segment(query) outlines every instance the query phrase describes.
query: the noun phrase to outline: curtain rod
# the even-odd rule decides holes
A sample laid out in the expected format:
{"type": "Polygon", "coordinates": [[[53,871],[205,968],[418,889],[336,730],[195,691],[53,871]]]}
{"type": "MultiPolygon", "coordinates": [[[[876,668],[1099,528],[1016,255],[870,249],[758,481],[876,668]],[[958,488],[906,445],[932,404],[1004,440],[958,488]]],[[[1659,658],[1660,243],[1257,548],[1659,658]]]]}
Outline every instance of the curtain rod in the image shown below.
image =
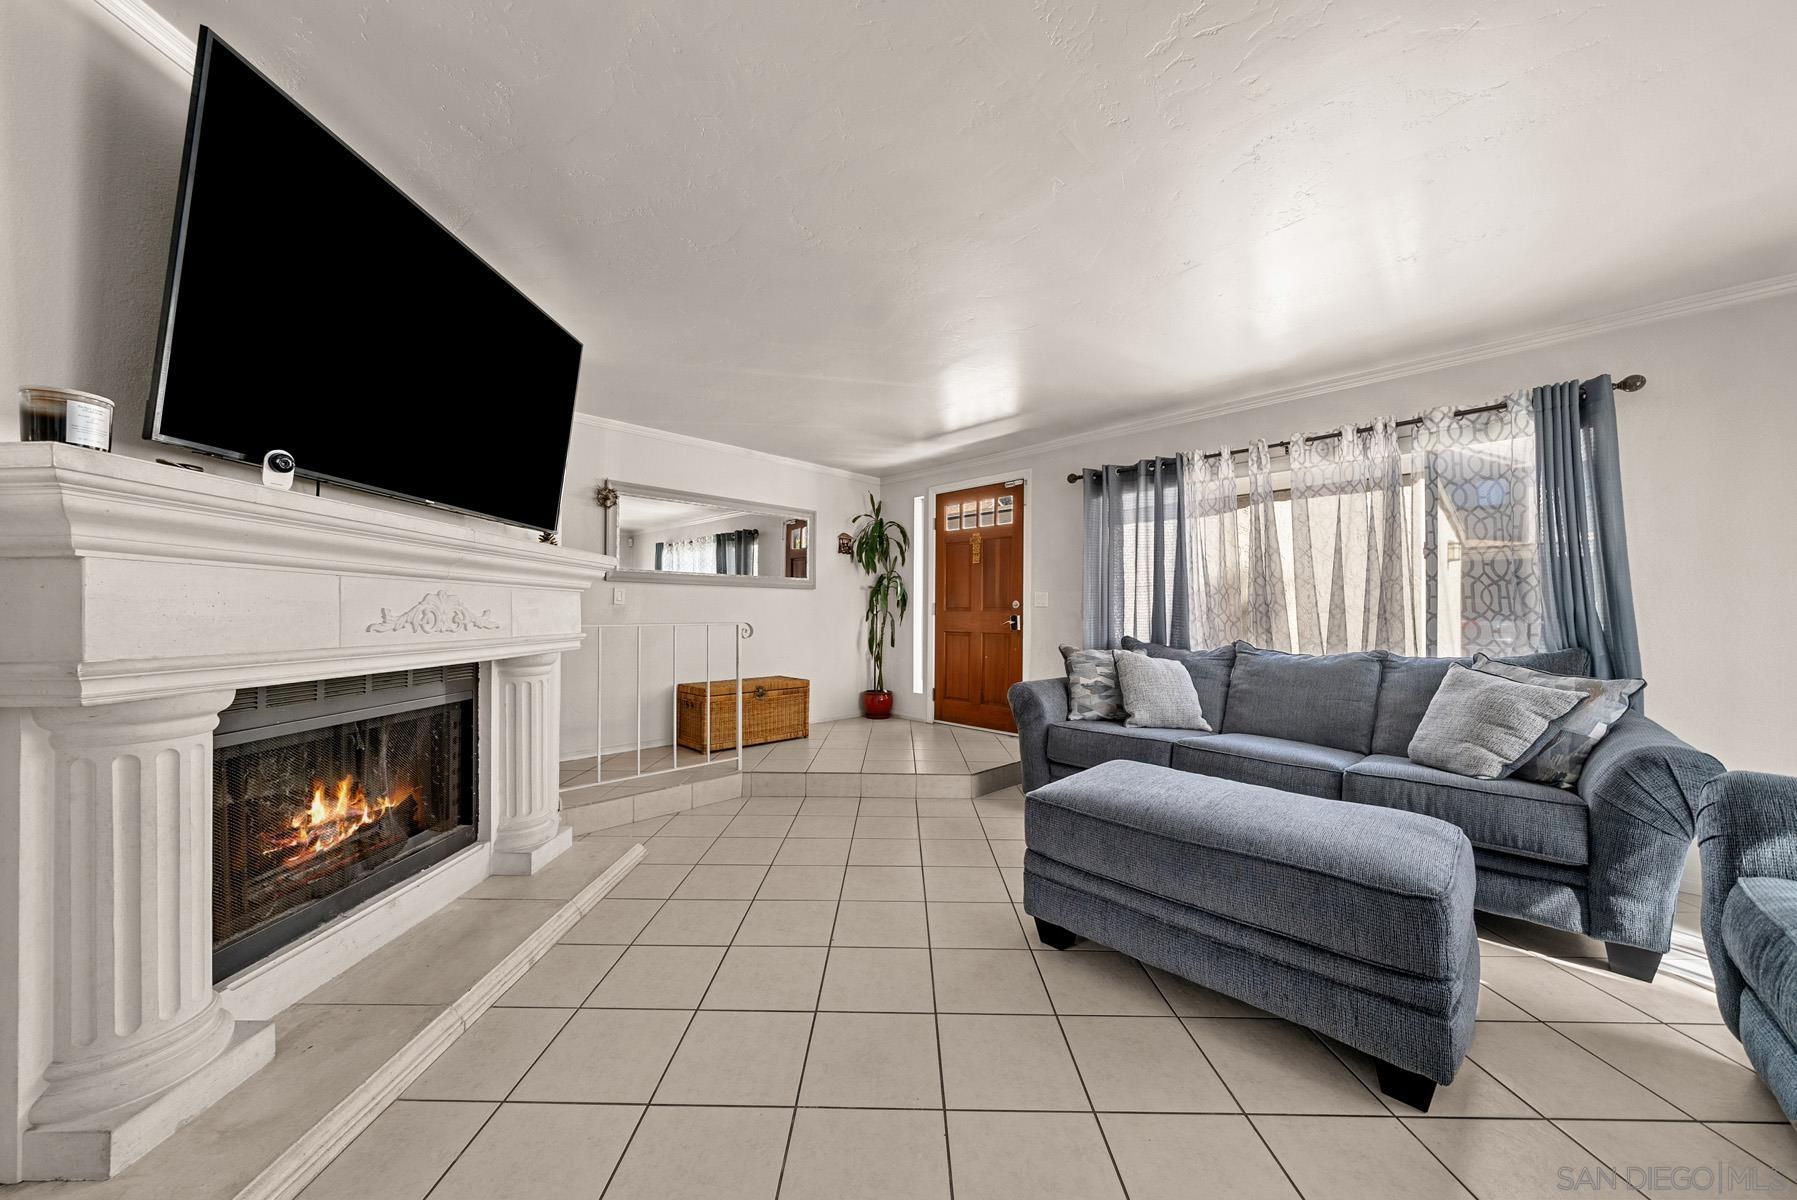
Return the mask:
{"type": "MultiPolygon", "coordinates": [[[[1647,381],[1644,375],[1631,374],[1613,383],[1613,388],[1619,391],[1634,392],[1644,389],[1647,381]]],[[[1506,402],[1501,401],[1486,405],[1455,410],[1453,416],[1460,419],[1502,409],[1506,402]]],[[[1339,438],[1342,431],[1336,430],[1305,437],[1306,444],[1339,438]]],[[[1424,418],[1419,415],[1394,422],[1395,427],[1404,428],[1420,425],[1424,418]]],[[[1289,438],[1267,443],[1269,450],[1283,449],[1289,451],[1291,444],[1289,438]]],[[[1084,477],[1084,472],[1074,472],[1067,475],[1067,483],[1080,483],[1084,477]]],[[[1204,460],[1222,458],[1222,451],[1214,451],[1198,456],[1204,460]]],[[[1356,426],[1356,432],[1362,434],[1370,433],[1373,427],[1369,425],[1356,426]]],[[[1248,454],[1246,447],[1229,450],[1231,456],[1248,454]]]]}

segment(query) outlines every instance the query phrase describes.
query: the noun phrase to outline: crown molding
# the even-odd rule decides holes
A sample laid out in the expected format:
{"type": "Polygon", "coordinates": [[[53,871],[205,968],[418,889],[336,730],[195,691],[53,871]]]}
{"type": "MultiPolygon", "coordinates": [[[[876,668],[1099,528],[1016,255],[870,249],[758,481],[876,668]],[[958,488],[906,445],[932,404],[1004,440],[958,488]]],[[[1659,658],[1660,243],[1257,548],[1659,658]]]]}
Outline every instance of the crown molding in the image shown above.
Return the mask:
{"type": "MultiPolygon", "coordinates": [[[[1107,438],[1132,436],[1212,418],[1462,366],[1646,324],[1797,293],[1797,272],[1647,305],[1451,351],[1423,356],[1216,403],[1192,405],[1132,422],[1111,425],[1101,432],[1107,438]]],[[[908,481],[949,470],[972,471],[1000,468],[1022,459],[1091,443],[1095,433],[1090,430],[980,455],[936,459],[890,471],[881,477],[882,483],[908,481]]]]}
{"type": "Polygon", "coordinates": [[[197,43],[143,0],[94,0],[98,7],[111,16],[165,57],[183,73],[191,76],[197,54],[197,43]]]}
{"type": "Polygon", "coordinates": [[[838,478],[844,478],[877,487],[881,481],[878,476],[806,460],[776,454],[694,436],[585,413],[577,411],[573,416],[576,423],[680,445],[747,456],[770,463],[838,478]]]}

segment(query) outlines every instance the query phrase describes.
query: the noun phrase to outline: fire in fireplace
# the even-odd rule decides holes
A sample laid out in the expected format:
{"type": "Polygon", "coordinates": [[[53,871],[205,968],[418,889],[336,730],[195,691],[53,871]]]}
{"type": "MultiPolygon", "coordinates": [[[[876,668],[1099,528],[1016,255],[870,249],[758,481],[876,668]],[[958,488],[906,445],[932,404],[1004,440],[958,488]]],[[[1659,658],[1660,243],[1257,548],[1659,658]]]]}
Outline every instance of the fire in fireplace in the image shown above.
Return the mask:
{"type": "Polygon", "coordinates": [[[426,868],[474,841],[475,784],[474,667],[470,665],[243,690],[223,715],[214,743],[214,976],[222,979],[276,951],[352,907],[426,868]]]}

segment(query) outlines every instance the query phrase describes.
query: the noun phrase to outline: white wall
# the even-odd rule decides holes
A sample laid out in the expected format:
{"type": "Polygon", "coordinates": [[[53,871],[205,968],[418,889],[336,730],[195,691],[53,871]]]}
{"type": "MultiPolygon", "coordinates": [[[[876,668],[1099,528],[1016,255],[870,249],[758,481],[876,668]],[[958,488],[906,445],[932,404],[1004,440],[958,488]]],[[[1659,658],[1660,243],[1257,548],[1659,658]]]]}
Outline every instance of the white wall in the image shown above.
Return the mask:
{"type": "MultiPolygon", "coordinates": [[[[1122,437],[1105,437],[1102,406],[1094,406],[1094,435],[1074,446],[1029,451],[884,479],[887,507],[903,514],[928,487],[979,476],[1034,470],[1026,521],[1035,593],[1049,593],[1047,610],[1026,599],[1026,619],[1034,621],[1025,677],[1060,674],[1057,644],[1081,640],[1081,487],[1064,482],[1067,474],[1086,466],[1327,429],[1384,413],[1403,417],[1435,405],[1483,403],[1517,387],[1608,372],[1646,374],[1647,389],[1618,397],[1626,518],[1650,714],[1733,768],[1797,773],[1797,707],[1790,674],[1797,661],[1797,621],[1790,616],[1797,569],[1797,451],[1797,296],[1786,295],[1627,328],[1506,356],[1122,437]]],[[[928,698],[912,695],[909,644],[895,659],[891,683],[903,715],[926,716],[928,698]]]]}
{"type": "Polygon", "coordinates": [[[60,0],[9,0],[0,6],[0,150],[0,358],[0,439],[18,438],[16,387],[27,383],[75,387],[116,399],[120,449],[130,452],[148,394],[183,138],[190,78],[94,4],[60,0]]]}
{"type": "MultiPolygon", "coordinates": [[[[91,0],[0,0],[0,258],[0,441],[19,438],[17,387],[27,384],[72,387],[114,400],[113,453],[191,463],[215,475],[258,479],[260,469],[147,441],[140,436],[151,385],[192,76],[91,0]]],[[[425,506],[326,485],[334,498],[378,508],[434,516],[425,506]]],[[[245,380],[246,403],[255,403],[254,380],[245,380]]],[[[535,539],[531,531],[515,530],[519,540],[535,539]]]]}
{"type": "MultiPolygon", "coordinates": [[[[847,530],[879,485],[869,477],[637,427],[581,420],[576,422],[563,501],[562,528],[564,544],[596,551],[603,549],[603,516],[593,492],[605,478],[817,511],[812,538],[815,589],[664,583],[600,583],[586,598],[585,620],[603,624],[744,620],[754,625],[754,636],[741,644],[744,675],[784,674],[810,679],[813,722],[855,715],[870,670],[859,645],[864,585],[850,558],[835,553],[836,534],[847,530]],[[621,587],[626,602],[613,604],[613,592],[621,587]]],[[[598,651],[593,638],[564,661],[562,746],[565,758],[591,754],[596,741],[598,651]]],[[[617,630],[605,635],[606,684],[605,741],[608,751],[633,746],[636,734],[634,707],[635,634],[617,630]]],[[[649,638],[643,652],[644,709],[643,738],[645,745],[666,744],[671,719],[672,650],[665,635],[649,638]]],[[[680,681],[699,681],[704,675],[704,643],[697,629],[681,632],[680,681]]],[[[712,678],[730,677],[735,662],[727,632],[712,634],[712,678]]]]}

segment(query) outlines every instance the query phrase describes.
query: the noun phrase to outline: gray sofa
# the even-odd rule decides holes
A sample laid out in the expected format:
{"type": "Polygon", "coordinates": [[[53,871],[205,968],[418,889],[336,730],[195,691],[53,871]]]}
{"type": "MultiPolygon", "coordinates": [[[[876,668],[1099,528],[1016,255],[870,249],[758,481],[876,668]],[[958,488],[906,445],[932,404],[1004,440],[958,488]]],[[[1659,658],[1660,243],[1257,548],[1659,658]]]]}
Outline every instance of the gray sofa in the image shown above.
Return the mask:
{"type": "MultiPolygon", "coordinates": [[[[1318,656],[1282,654],[1241,643],[1208,651],[1184,651],[1126,640],[1125,647],[1185,663],[1213,733],[1128,727],[1112,721],[1070,721],[1064,678],[1019,683],[1010,690],[1026,792],[1108,760],[1125,759],[1272,787],[1283,791],[1424,813],[1460,827],[1474,846],[1478,909],[1590,935],[1607,943],[1612,970],[1650,980],[1669,945],[1677,892],[1703,785],[1723,772],[1722,765],[1636,712],[1625,715],[1596,747],[1575,792],[1515,779],[1484,781],[1411,763],[1405,751],[1450,664],[1468,659],[1422,658],[1379,652],[1318,656]]],[[[1577,674],[1589,669],[1582,650],[1506,659],[1556,673],[1577,674]]]]}
{"type": "Polygon", "coordinates": [[[1704,880],[1702,919],[1704,939],[1716,984],[1719,1007],[1727,1025],[1741,1039],[1752,1062],[1788,1116],[1797,1119],[1797,778],[1731,771],[1704,789],[1697,825],[1704,880]]]}

